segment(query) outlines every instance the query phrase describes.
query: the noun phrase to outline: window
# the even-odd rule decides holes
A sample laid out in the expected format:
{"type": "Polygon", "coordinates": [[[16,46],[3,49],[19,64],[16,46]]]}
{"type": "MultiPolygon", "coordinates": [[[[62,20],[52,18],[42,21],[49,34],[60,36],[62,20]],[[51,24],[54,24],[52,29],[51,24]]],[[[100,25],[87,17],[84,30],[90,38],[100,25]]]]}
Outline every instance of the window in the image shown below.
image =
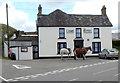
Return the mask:
{"type": "Polygon", "coordinates": [[[92,45],[93,49],[93,53],[99,53],[101,50],[101,42],[93,42],[92,45]]]}
{"type": "Polygon", "coordinates": [[[67,48],[67,43],[65,42],[58,42],[57,45],[58,52],[56,53],[60,54],[60,49],[63,48],[67,48]]]}
{"type": "Polygon", "coordinates": [[[59,28],[59,38],[65,38],[65,29],[63,28],[59,28]]]}
{"type": "Polygon", "coordinates": [[[81,28],[76,28],[76,38],[81,38],[81,28]]]}
{"type": "Polygon", "coordinates": [[[21,47],[21,52],[28,52],[28,48],[26,47],[21,47]]]}
{"type": "Polygon", "coordinates": [[[99,28],[94,28],[94,38],[99,38],[99,28]]]}

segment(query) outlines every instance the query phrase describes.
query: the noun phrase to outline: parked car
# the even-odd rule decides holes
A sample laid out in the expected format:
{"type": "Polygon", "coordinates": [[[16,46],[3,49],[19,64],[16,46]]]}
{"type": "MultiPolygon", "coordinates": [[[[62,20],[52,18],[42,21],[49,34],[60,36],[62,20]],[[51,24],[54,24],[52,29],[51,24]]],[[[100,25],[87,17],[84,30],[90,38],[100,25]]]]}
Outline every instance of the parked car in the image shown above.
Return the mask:
{"type": "Polygon", "coordinates": [[[101,59],[102,58],[106,59],[107,58],[114,58],[118,59],[119,58],[118,51],[118,50],[114,48],[112,49],[103,49],[99,54],[99,58],[101,59]]]}
{"type": "Polygon", "coordinates": [[[16,60],[16,54],[15,53],[11,53],[11,60],[16,60]]]}

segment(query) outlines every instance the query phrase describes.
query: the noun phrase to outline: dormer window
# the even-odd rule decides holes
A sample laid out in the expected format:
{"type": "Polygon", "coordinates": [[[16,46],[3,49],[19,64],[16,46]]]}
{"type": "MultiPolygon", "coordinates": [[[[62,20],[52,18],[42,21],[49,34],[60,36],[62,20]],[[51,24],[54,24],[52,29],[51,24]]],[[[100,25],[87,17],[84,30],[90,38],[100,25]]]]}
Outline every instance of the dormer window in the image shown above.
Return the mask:
{"type": "Polygon", "coordinates": [[[65,29],[63,28],[59,28],[59,37],[60,39],[64,39],[65,37],[65,29]]]}

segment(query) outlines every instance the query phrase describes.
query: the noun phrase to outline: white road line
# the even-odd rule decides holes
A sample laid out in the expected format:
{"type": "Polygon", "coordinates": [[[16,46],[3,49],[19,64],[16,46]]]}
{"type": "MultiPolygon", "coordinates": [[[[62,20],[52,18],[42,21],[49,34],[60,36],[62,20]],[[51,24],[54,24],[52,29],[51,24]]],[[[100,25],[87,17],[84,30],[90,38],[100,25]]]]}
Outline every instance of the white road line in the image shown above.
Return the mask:
{"type": "Polygon", "coordinates": [[[82,67],[84,67],[85,68],[89,66],[87,65],[86,65],[82,67]]]}
{"type": "Polygon", "coordinates": [[[67,69],[63,69],[59,71],[57,72],[63,72],[67,69]]]}
{"type": "Polygon", "coordinates": [[[117,76],[120,75],[120,73],[116,74],[113,76],[117,76]]]}
{"type": "Polygon", "coordinates": [[[99,81],[93,82],[96,83],[101,83],[102,80],[97,80],[99,81]]]}
{"type": "Polygon", "coordinates": [[[102,64],[105,64],[105,62],[102,62],[102,64]]]}
{"type": "Polygon", "coordinates": [[[68,81],[75,81],[79,79],[80,78],[77,78],[73,79],[68,81]]]}
{"type": "Polygon", "coordinates": [[[46,75],[51,74],[53,72],[48,72],[43,75],[46,75]]]}
{"type": "Polygon", "coordinates": [[[110,69],[109,69],[102,71],[95,73],[92,74],[94,75],[101,74],[102,73],[113,70],[118,69],[116,68],[112,68],[110,69]]]}
{"type": "Polygon", "coordinates": [[[72,70],[78,69],[80,67],[74,67],[72,70]]]}
{"type": "MultiPolygon", "coordinates": [[[[64,71],[69,71],[73,68],[69,68],[64,71]]],[[[77,68],[78,68],[78,67],[77,66],[77,68]]]]}
{"type": "Polygon", "coordinates": [[[0,75],[0,79],[2,79],[4,81],[8,81],[8,80],[4,78],[1,76],[0,75]]]}
{"type": "Polygon", "coordinates": [[[16,79],[22,79],[26,77],[19,77],[17,78],[13,78],[16,79]]]}
{"type": "Polygon", "coordinates": [[[22,65],[11,65],[18,69],[25,69],[32,68],[27,66],[22,65]]]}
{"type": "Polygon", "coordinates": [[[79,68],[83,68],[85,66],[79,66],[79,68]]]}
{"type": "Polygon", "coordinates": [[[90,67],[94,65],[90,64],[89,67],[90,65],[90,67]]]}

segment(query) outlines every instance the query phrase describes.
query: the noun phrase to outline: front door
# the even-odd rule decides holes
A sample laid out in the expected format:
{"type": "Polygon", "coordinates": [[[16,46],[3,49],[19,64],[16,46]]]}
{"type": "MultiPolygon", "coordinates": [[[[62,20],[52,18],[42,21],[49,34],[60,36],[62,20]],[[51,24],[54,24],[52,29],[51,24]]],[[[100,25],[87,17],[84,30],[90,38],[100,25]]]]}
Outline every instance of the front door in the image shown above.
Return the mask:
{"type": "Polygon", "coordinates": [[[83,40],[74,40],[74,48],[82,48],[83,46],[83,40]]]}

